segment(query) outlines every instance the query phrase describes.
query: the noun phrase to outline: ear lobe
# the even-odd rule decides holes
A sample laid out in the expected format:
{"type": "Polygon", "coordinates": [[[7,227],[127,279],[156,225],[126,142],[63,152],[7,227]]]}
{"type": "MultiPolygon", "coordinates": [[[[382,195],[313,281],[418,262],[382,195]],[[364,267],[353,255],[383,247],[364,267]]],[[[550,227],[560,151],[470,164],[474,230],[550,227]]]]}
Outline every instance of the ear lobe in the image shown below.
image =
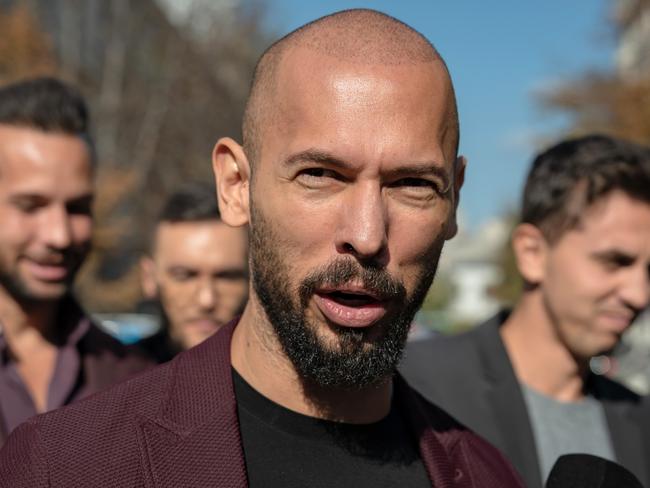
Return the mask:
{"type": "Polygon", "coordinates": [[[247,224],[249,219],[250,166],[242,147],[231,138],[221,138],[214,147],[212,158],[213,168],[217,192],[218,202],[222,220],[229,225],[237,227],[247,224]]]}
{"type": "Polygon", "coordinates": [[[140,271],[140,280],[142,292],[145,298],[150,299],[157,299],[158,291],[157,281],[155,275],[155,265],[151,257],[146,256],[141,258],[139,263],[140,271]]]}
{"type": "Polygon", "coordinates": [[[453,192],[453,204],[452,213],[445,237],[446,241],[452,238],[458,233],[457,212],[460,196],[460,190],[464,182],[465,169],[467,164],[467,159],[462,155],[455,159],[454,165],[452,187],[451,191],[453,192]]]}
{"type": "Polygon", "coordinates": [[[518,269],[524,280],[530,284],[536,285],[542,282],[545,274],[546,260],[548,245],[540,229],[533,225],[524,223],[517,226],[513,232],[512,239],[512,245],[518,269]]]}

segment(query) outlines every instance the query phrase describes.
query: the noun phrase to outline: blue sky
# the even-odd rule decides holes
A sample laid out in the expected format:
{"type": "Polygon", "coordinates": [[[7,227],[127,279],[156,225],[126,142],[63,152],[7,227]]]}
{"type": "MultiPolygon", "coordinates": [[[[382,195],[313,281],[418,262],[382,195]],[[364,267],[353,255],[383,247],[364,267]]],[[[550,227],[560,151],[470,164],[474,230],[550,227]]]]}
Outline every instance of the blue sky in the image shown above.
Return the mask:
{"type": "Polygon", "coordinates": [[[356,7],[374,8],[392,15],[414,27],[434,43],[445,59],[450,69],[456,90],[461,120],[461,151],[469,160],[466,182],[461,197],[461,210],[465,226],[474,228],[516,204],[526,170],[536,149],[535,138],[560,133],[567,121],[560,117],[543,113],[535,102],[534,93],[590,68],[608,68],[613,65],[614,43],[606,22],[612,3],[605,0],[550,0],[538,1],[504,0],[493,2],[454,0],[351,1],[329,0],[271,0],[268,15],[268,26],[281,35],[313,19],[338,10],[356,7]]]}

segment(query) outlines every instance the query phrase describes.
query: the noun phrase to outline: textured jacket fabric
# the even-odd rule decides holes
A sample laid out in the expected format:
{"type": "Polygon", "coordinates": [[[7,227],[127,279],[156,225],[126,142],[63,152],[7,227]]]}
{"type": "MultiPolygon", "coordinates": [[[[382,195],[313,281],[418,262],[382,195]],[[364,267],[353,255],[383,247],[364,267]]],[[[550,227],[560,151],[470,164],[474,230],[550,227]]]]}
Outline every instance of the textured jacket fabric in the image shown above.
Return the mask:
{"type": "MultiPolygon", "coordinates": [[[[154,366],[155,362],[138,349],[123,345],[118,341],[101,330],[90,321],[90,326],[77,344],[81,365],[75,387],[65,404],[71,403],[107,388],[138,373],[154,366]]],[[[81,317],[83,313],[75,301],[66,304],[71,313],[75,313],[81,317]]],[[[0,447],[9,435],[0,418],[0,447]]]]}
{"type": "MultiPolygon", "coordinates": [[[[83,401],[32,419],[16,429],[0,453],[0,488],[86,487],[247,487],[247,479],[231,373],[230,343],[235,324],[231,323],[200,345],[177,356],[174,360],[83,401]]],[[[403,396],[414,435],[418,439],[423,462],[434,487],[523,487],[512,468],[497,450],[436,407],[425,401],[398,377],[395,382],[394,394],[403,396]]]]}
{"type": "MultiPolygon", "coordinates": [[[[508,316],[506,311],[469,332],[452,337],[443,337],[411,343],[407,348],[400,370],[409,383],[427,399],[439,405],[464,424],[475,431],[501,450],[522,476],[527,487],[542,488],[541,472],[531,424],[523,395],[498,329],[508,316]]],[[[633,472],[646,486],[650,486],[650,410],[644,400],[621,385],[604,377],[591,375],[586,384],[592,395],[602,402],[617,462],[633,472]]]]}

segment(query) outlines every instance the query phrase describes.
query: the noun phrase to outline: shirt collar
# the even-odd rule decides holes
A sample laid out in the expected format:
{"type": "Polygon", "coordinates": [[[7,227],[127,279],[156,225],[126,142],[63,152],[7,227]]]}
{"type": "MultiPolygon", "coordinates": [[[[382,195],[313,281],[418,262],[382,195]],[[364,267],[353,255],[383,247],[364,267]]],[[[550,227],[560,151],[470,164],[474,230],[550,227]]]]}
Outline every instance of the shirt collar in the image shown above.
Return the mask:
{"type": "MultiPolygon", "coordinates": [[[[67,295],[62,300],[57,314],[56,327],[62,327],[69,332],[60,347],[71,346],[76,347],[79,342],[88,331],[91,325],[90,320],[87,315],[83,312],[80,306],[74,297],[67,295]]],[[[9,361],[8,352],[8,347],[1,322],[0,325],[0,365],[5,365],[9,361]]]]}

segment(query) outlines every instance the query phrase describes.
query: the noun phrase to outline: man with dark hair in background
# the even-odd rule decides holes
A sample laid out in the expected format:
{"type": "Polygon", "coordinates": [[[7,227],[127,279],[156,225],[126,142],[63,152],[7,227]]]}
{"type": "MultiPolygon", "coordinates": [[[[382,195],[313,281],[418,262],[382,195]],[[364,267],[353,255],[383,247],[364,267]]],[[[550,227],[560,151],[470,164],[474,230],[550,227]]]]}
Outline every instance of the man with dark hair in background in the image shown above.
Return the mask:
{"type": "Polygon", "coordinates": [[[14,428],[33,415],[57,408],[108,386],[147,366],[149,362],[132,353],[93,325],[71,294],[73,280],[90,247],[93,222],[91,211],[93,196],[93,151],[88,129],[87,109],[82,98],[74,89],[55,79],[39,78],[0,87],[0,444],[14,428]]]}
{"type": "Polygon", "coordinates": [[[639,396],[618,383],[590,372],[590,358],[610,351],[637,316],[650,303],[650,148],[613,138],[595,135],[562,142],[539,155],[532,164],[523,195],[521,222],[513,231],[512,242],[518,268],[524,280],[524,289],[512,312],[503,312],[469,333],[454,337],[414,343],[407,351],[402,371],[417,389],[499,447],[519,470],[530,488],[541,488],[558,456],[568,453],[588,453],[618,462],[636,475],[646,486],[650,486],[650,410],[643,409],[639,396]]]}
{"type": "Polygon", "coordinates": [[[466,161],[458,155],[458,121],[452,85],[444,61],[426,38],[398,20],[373,10],[349,10],[326,16],[296,30],[271,46],[258,62],[245,114],[243,147],[230,138],[219,139],[212,154],[222,220],[233,226],[249,225],[251,286],[244,314],[199,345],[176,356],[172,361],[85,402],[31,420],[18,429],[0,454],[0,486],[25,487],[66,486],[127,486],[295,488],[309,486],[408,487],[520,487],[519,477],[496,449],[418,395],[395,372],[412,320],[433,279],[443,244],[456,233],[455,214],[466,161]]]}
{"type": "Polygon", "coordinates": [[[221,220],[214,187],[206,184],[192,184],[171,195],[163,207],[154,230],[149,254],[141,259],[141,282],[145,297],[154,301],[158,306],[161,322],[160,332],[139,342],[139,346],[150,354],[160,363],[170,360],[178,353],[200,343],[242,312],[248,295],[248,241],[245,227],[230,227],[221,220]]]}

